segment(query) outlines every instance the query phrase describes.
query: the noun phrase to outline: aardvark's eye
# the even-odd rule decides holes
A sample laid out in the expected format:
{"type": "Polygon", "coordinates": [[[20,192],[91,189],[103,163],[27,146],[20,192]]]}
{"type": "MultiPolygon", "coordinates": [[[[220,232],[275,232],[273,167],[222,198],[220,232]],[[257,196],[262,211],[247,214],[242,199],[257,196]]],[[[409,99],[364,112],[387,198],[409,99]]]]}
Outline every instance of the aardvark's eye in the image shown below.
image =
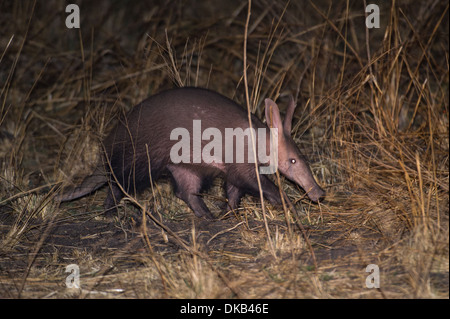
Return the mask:
{"type": "Polygon", "coordinates": [[[296,163],[296,159],[290,159],[291,164],[295,164],[296,163]]]}

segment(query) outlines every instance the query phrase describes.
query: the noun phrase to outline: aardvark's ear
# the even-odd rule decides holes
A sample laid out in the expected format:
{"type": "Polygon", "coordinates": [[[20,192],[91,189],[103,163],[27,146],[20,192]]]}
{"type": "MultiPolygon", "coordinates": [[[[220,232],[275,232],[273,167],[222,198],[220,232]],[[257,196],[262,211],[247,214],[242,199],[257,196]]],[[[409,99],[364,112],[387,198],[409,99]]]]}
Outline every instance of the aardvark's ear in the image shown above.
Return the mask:
{"type": "Polygon", "coordinates": [[[276,103],[272,100],[266,97],[265,102],[265,114],[267,125],[270,129],[270,127],[276,128],[279,130],[283,127],[280,114],[279,109],[276,103]]]}
{"type": "Polygon", "coordinates": [[[291,134],[292,122],[294,113],[296,106],[294,99],[292,95],[290,95],[290,100],[287,108],[286,113],[283,124],[284,134],[290,136],[291,134]]]}

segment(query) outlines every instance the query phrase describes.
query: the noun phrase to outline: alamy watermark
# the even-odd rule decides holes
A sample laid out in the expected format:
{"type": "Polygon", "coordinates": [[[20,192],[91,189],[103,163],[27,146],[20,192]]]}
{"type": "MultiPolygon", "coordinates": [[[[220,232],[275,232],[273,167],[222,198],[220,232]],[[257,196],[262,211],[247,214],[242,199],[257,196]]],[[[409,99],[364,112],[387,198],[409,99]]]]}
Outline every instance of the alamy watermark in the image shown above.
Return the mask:
{"type": "Polygon", "coordinates": [[[259,170],[260,174],[271,174],[275,173],[278,166],[278,129],[274,128],[259,128],[256,130],[253,128],[230,128],[220,129],[212,127],[207,128],[202,131],[201,120],[193,120],[192,135],[188,129],[183,127],[174,128],[171,132],[169,139],[178,141],[172,147],[170,151],[170,158],[173,164],[186,163],[214,163],[218,164],[225,163],[252,163],[267,164],[266,166],[260,165],[259,170]],[[209,141],[208,143],[202,146],[202,141],[209,141]],[[269,144],[269,155],[267,155],[267,144],[269,144]],[[252,136],[256,144],[253,148],[252,136]],[[254,149],[256,149],[257,155],[255,158],[254,149]]]}
{"type": "Polygon", "coordinates": [[[75,288],[79,289],[80,287],[80,270],[78,265],[74,264],[71,264],[67,266],[65,271],[66,273],[70,273],[66,278],[65,283],[67,288],[75,288]]]}
{"type": "MultiPolygon", "coordinates": [[[[65,282],[67,288],[73,288],[80,289],[80,270],[78,264],[71,264],[66,267],[65,273],[71,273],[66,277],[65,282]]],[[[380,288],[380,270],[378,265],[374,264],[370,264],[366,267],[365,271],[370,274],[366,277],[365,284],[366,288],[372,289],[373,288],[380,288]]]]}
{"type": "Polygon", "coordinates": [[[366,268],[366,272],[370,273],[371,274],[367,276],[365,283],[367,288],[371,289],[374,288],[380,288],[380,273],[379,266],[375,264],[369,264],[366,268]]]}
{"type": "MultiPolygon", "coordinates": [[[[70,4],[66,6],[66,13],[69,13],[65,20],[66,27],[70,29],[75,28],[80,28],[80,10],[78,5],[74,4],[70,4]]],[[[380,13],[379,6],[375,4],[370,4],[366,6],[365,11],[367,13],[369,13],[366,18],[365,22],[367,28],[371,29],[372,28],[380,28],[380,13]]]]}
{"type": "Polygon", "coordinates": [[[78,5],[74,4],[69,4],[68,6],[67,4],[65,11],[70,14],[67,16],[65,21],[66,27],[70,29],[75,28],[80,28],[80,10],[78,5]]]}
{"type": "Polygon", "coordinates": [[[370,4],[366,6],[365,11],[368,14],[365,21],[366,27],[370,29],[373,28],[380,28],[380,13],[379,6],[375,4],[370,4]]]}

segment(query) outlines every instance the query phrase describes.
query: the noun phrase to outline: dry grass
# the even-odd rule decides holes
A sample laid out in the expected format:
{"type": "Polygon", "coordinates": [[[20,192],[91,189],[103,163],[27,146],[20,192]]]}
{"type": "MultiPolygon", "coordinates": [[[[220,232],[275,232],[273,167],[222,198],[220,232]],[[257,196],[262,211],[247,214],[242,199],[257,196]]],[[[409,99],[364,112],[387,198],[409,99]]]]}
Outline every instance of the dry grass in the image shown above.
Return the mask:
{"type": "MultiPolygon", "coordinates": [[[[448,298],[449,263],[449,126],[448,103],[449,65],[448,2],[419,3],[412,1],[381,5],[381,29],[365,29],[363,3],[350,4],[344,1],[285,2],[253,1],[247,26],[247,2],[204,1],[192,6],[173,1],[156,4],[98,1],[81,1],[81,30],[65,28],[65,2],[56,0],[43,2],[21,1],[1,2],[0,7],[0,296],[34,298],[231,298],[448,298]],[[297,186],[282,180],[283,188],[298,210],[298,216],[266,206],[264,212],[257,198],[245,198],[238,213],[214,222],[195,220],[184,203],[176,199],[167,183],[158,180],[148,192],[124,202],[118,216],[105,220],[101,207],[104,191],[59,207],[51,200],[61,183],[68,183],[88,173],[99,157],[99,140],[114,124],[114,117],[148,96],[167,88],[187,85],[207,87],[229,96],[261,117],[264,97],[277,98],[283,109],[291,92],[299,100],[292,130],[296,141],[310,160],[313,172],[327,192],[327,202],[313,206],[297,186]],[[65,266],[74,263],[81,267],[81,290],[65,289],[65,266]],[[382,276],[380,289],[366,289],[367,264],[378,264],[382,276]],[[146,230],[134,228],[135,215],[151,209],[146,230]],[[316,258],[317,270],[305,239],[295,222],[298,218],[305,227],[316,258]]],[[[216,215],[224,195],[218,183],[204,199],[216,215]]]]}

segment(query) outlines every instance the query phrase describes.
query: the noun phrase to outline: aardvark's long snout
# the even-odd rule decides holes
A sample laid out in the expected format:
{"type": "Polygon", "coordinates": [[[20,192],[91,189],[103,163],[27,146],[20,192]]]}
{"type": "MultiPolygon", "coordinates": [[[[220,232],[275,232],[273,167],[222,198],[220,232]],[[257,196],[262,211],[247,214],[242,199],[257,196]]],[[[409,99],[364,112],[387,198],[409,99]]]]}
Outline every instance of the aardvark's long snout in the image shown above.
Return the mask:
{"type": "Polygon", "coordinates": [[[321,187],[316,184],[309,189],[305,189],[306,192],[311,201],[316,202],[318,202],[324,198],[326,194],[324,190],[321,187]]]}

